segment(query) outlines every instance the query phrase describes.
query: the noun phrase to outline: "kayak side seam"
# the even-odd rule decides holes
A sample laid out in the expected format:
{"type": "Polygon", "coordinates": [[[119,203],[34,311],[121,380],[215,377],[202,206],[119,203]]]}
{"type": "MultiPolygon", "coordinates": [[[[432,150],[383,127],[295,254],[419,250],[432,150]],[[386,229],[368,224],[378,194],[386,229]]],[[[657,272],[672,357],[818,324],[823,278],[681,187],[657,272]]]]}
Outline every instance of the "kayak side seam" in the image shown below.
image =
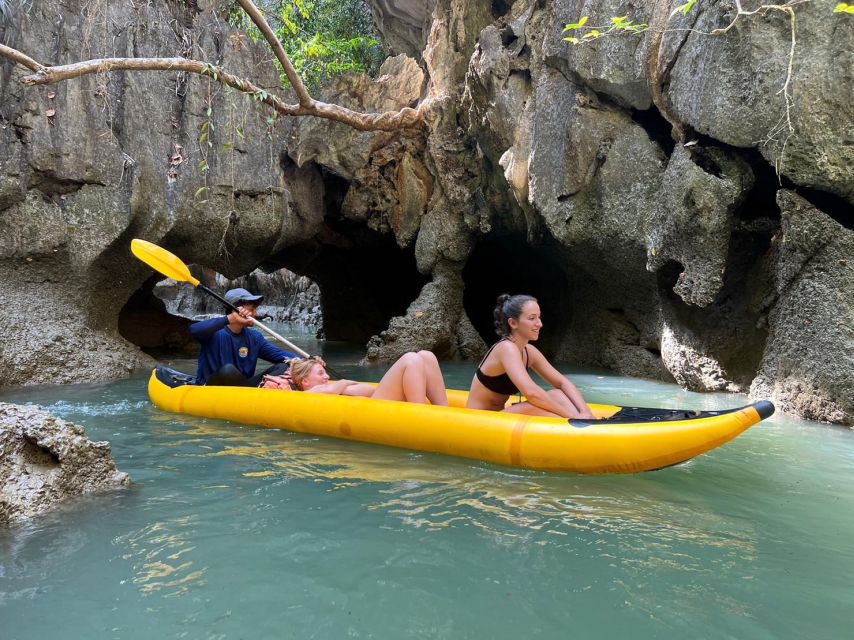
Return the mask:
{"type": "Polygon", "coordinates": [[[522,466],[521,457],[521,449],[524,432],[529,420],[528,416],[521,416],[512,429],[510,443],[510,461],[512,466],[522,466]]]}

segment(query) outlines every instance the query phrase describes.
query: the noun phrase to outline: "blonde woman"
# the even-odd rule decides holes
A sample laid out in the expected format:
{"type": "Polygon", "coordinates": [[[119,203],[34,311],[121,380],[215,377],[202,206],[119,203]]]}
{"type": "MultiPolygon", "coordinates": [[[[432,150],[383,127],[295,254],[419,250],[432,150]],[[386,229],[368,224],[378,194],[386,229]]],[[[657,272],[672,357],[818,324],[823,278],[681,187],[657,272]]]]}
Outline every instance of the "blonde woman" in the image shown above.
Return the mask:
{"type": "Polygon", "coordinates": [[[425,404],[428,400],[433,405],[447,406],[448,402],[444,380],[435,356],[431,351],[408,352],[397,360],[382,378],[377,386],[346,380],[331,381],[323,364],[314,358],[292,360],[289,372],[295,390],[313,393],[354,396],[425,404]]]}

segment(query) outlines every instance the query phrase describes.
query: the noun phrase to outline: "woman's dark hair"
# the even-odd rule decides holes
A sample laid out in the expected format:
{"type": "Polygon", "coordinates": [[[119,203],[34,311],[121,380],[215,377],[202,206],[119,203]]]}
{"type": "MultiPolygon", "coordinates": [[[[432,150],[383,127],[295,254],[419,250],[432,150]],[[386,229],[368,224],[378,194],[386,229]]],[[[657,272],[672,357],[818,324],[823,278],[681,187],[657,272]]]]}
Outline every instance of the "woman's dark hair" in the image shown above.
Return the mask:
{"type": "Polygon", "coordinates": [[[511,318],[517,321],[521,315],[524,305],[529,302],[537,302],[536,298],[529,295],[520,294],[516,295],[502,294],[497,298],[497,302],[494,311],[494,322],[496,333],[502,337],[508,337],[510,334],[510,329],[508,321],[511,318]]]}

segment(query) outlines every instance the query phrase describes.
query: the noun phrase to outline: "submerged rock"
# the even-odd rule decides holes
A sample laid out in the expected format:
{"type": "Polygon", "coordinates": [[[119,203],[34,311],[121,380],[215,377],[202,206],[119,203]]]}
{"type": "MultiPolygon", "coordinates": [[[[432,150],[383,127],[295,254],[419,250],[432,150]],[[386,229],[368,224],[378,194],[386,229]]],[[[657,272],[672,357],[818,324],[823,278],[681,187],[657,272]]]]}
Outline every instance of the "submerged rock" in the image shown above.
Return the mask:
{"type": "Polygon", "coordinates": [[[129,485],[130,481],[128,474],[117,470],[110,454],[110,444],[106,442],[93,442],[86,437],[83,427],[56,417],[41,408],[0,403],[0,527],[8,526],[47,511],[68,498],[101,490],[129,485]]]}

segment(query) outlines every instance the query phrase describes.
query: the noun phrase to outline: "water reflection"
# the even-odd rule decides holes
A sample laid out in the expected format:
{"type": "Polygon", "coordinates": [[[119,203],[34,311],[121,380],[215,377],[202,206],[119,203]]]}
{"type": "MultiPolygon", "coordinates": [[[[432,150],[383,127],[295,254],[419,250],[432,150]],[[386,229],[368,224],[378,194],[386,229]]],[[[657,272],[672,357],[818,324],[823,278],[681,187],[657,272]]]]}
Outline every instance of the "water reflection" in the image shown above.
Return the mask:
{"type": "Polygon", "coordinates": [[[184,594],[192,587],[204,585],[206,567],[197,567],[189,555],[194,551],[196,545],[192,542],[198,535],[200,527],[199,518],[194,516],[181,516],[162,522],[155,522],[116,538],[113,543],[128,550],[122,554],[122,559],[130,561],[133,567],[133,582],[145,596],[160,592],[161,596],[172,597],[184,594]]]}
{"type": "Polygon", "coordinates": [[[560,545],[562,539],[583,534],[612,537],[625,547],[624,551],[642,554],[651,547],[694,545],[725,550],[748,562],[755,554],[755,533],[749,523],[733,523],[730,515],[716,511],[713,499],[708,501],[699,494],[686,501],[684,490],[692,463],[666,473],[635,476],[575,476],[506,469],[479,462],[292,433],[243,426],[189,417],[182,428],[163,433],[162,446],[191,448],[185,455],[202,458],[238,458],[251,463],[241,476],[266,483],[301,478],[328,483],[328,491],[342,491],[370,485],[373,498],[364,508],[396,518],[404,527],[433,531],[469,525],[501,544],[522,540],[539,545],[560,545]]]}

